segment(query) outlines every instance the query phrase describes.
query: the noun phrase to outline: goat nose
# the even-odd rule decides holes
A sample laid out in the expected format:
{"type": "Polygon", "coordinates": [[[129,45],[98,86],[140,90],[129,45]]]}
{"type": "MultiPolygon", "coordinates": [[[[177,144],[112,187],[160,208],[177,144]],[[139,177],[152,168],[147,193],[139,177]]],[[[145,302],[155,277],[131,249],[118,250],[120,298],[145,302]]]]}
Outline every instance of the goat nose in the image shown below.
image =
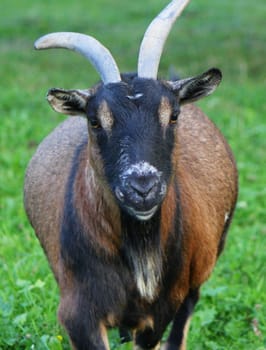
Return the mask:
{"type": "Polygon", "coordinates": [[[153,174],[149,174],[151,175],[135,176],[130,178],[128,184],[134,191],[136,193],[140,196],[144,198],[148,197],[148,195],[156,191],[159,180],[157,176],[153,174]]]}

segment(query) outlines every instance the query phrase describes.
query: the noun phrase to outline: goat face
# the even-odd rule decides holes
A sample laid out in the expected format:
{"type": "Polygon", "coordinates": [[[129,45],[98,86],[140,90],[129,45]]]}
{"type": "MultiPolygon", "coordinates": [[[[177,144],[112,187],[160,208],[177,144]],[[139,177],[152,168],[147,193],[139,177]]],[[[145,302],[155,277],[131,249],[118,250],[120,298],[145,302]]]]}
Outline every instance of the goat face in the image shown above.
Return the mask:
{"type": "Polygon", "coordinates": [[[51,89],[48,94],[48,100],[55,110],[64,113],[75,115],[83,115],[87,118],[90,138],[94,150],[100,155],[104,176],[121,208],[134,217],[140,220],[149,220],[160,206],[165,195],[172,171],[172,153],[175,143],[176,133],[175,131],[181,104],[197,99],[210,93],[220,81],[221,75],[218,70],[213,69],[197,77],[185,79],[174,83],[166,82],[134,76],[126,76],[122,82],[100,85],[94,89],[85,91],[79,90],[69,90],[51,89]]]}
{"type": "Polygon", "coordinates": [[[102,159],[107,180],[121,207],[132,215],[141,220],[147,220],[156,212],[164,196],[171,172],[171,155],[174,143],[174,124],[170,124],[172,114],[175,121],[179,110],[176,99],[163,84],[157,81],[137,78],[129,85],[124,83],[109,85],[101,88],[88,105],[87,112],[88,121],[95,136],[102,159]]]}
{"type": "MultiPolygon", "coordinates": [[[[171,155],[175,138],[174,133],[179,107],[175,95],[161,82],[149,79],[136,78],[129,83],[123,82],[99,86],[95,94],[89,95],[84,109],[88,122],[90,138],[101,158],[105,177],[121,208],[140,220],[147,220],[155,213],[164,197],[171,172],[171,155]]],[[[73,108],[79,109],[80,104],[75,91],[70,97],[61,91],[61,99],[65,98],[64,105],[70,114],[73,108]]],[[[48,96],[48,100],[53,103],[59,90],[51,90],[48,96]]]]}

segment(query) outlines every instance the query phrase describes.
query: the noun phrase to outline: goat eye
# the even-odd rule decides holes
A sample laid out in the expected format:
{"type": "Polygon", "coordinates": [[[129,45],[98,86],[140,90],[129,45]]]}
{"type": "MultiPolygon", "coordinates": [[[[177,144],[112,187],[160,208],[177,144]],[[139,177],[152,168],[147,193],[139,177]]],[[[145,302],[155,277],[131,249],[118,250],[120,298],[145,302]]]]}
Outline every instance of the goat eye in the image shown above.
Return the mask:
{"type": "Polygon", "coordinates": [[[98,120],[94,118],[90,119],[89,120],[89,121],[91,125],[92,128],[95,129],[101,128],[101,124],[100,124],[99,120],[98,120]]]}
{"type": "Polygon", "coordinates": [[[170,124],[175,124],[177,122],[178,118],[179,112],[175,112],[171,115],[170,120],[170,124]]]}

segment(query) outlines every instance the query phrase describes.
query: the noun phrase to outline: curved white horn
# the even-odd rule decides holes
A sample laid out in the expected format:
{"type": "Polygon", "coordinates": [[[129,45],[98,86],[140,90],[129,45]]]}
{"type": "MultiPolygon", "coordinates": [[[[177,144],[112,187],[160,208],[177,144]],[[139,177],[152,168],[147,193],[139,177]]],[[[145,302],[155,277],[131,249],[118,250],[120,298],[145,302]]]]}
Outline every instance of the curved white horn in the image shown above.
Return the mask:
{"type": "Polygon", "coordinates": [[[107,49],[97,40],[90,36],[78,33],[68,32],[57,32],[48,34],[40,38],[36,41],[34,45],[36,49],[63,48],[72,50],[78,52],[89,60],[98,72],[104,84],[120,82],[121,80],[119,70],[114,59],[108,49],[107,49]]]}
{"type": "Polygon", "coordinates": [[[165,43],[169,33],[173,25],[177,18],[181,13],[186,6],[190,0],[173,0],[167,5],[151,23],[147,29],[144,35],[140,48],[138,62],[138,75],[139,77],[156,79],[157,77],[158,70],[160,59],[163,49],[165,43]]]}

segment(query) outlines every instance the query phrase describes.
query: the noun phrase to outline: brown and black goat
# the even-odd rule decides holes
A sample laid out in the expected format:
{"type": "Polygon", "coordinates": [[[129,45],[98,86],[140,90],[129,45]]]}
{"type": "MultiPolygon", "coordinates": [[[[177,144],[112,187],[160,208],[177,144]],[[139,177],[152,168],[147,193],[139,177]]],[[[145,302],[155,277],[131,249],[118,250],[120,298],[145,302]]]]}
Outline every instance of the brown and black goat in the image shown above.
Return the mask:
{"type": "Polygon", "coordinates": [[[39,146],[28,167],[25,182],[25,206],[30,221],[46,254],[60,289],[59,319],[68,332],[73,348],[79,350],[108,350],[107,328],[119,326],[121,337],[132,337],[135,349],[159,349],[162,336],[168,324],[174,322],[164,349],[186,349],[186,337],[190,316],[199,297],[199,287],[208,278],[223,247],[226,234],[235,206],[237,195],[237,171],[231,151],[224,138],[211,121],[195,106],[189,103],[213,92],[221,80],[219,69],[211,69],[199,76],[173,81],[157,80],[157,71],[164,43],[173,23],[188,2],[176,0],[171,2],[153,21],[146,32],[140,48],[137,74],[121,75],[110,52],[92,37],[76,33],[52,33],[36,41],[36,49],[60,47],[78,51],[91,61],[101,76],[102,82],[89,90],[74,90],[52,89],[48,92],[48,101],[56,111],[73,116],[58,126],[39,146]]]}

